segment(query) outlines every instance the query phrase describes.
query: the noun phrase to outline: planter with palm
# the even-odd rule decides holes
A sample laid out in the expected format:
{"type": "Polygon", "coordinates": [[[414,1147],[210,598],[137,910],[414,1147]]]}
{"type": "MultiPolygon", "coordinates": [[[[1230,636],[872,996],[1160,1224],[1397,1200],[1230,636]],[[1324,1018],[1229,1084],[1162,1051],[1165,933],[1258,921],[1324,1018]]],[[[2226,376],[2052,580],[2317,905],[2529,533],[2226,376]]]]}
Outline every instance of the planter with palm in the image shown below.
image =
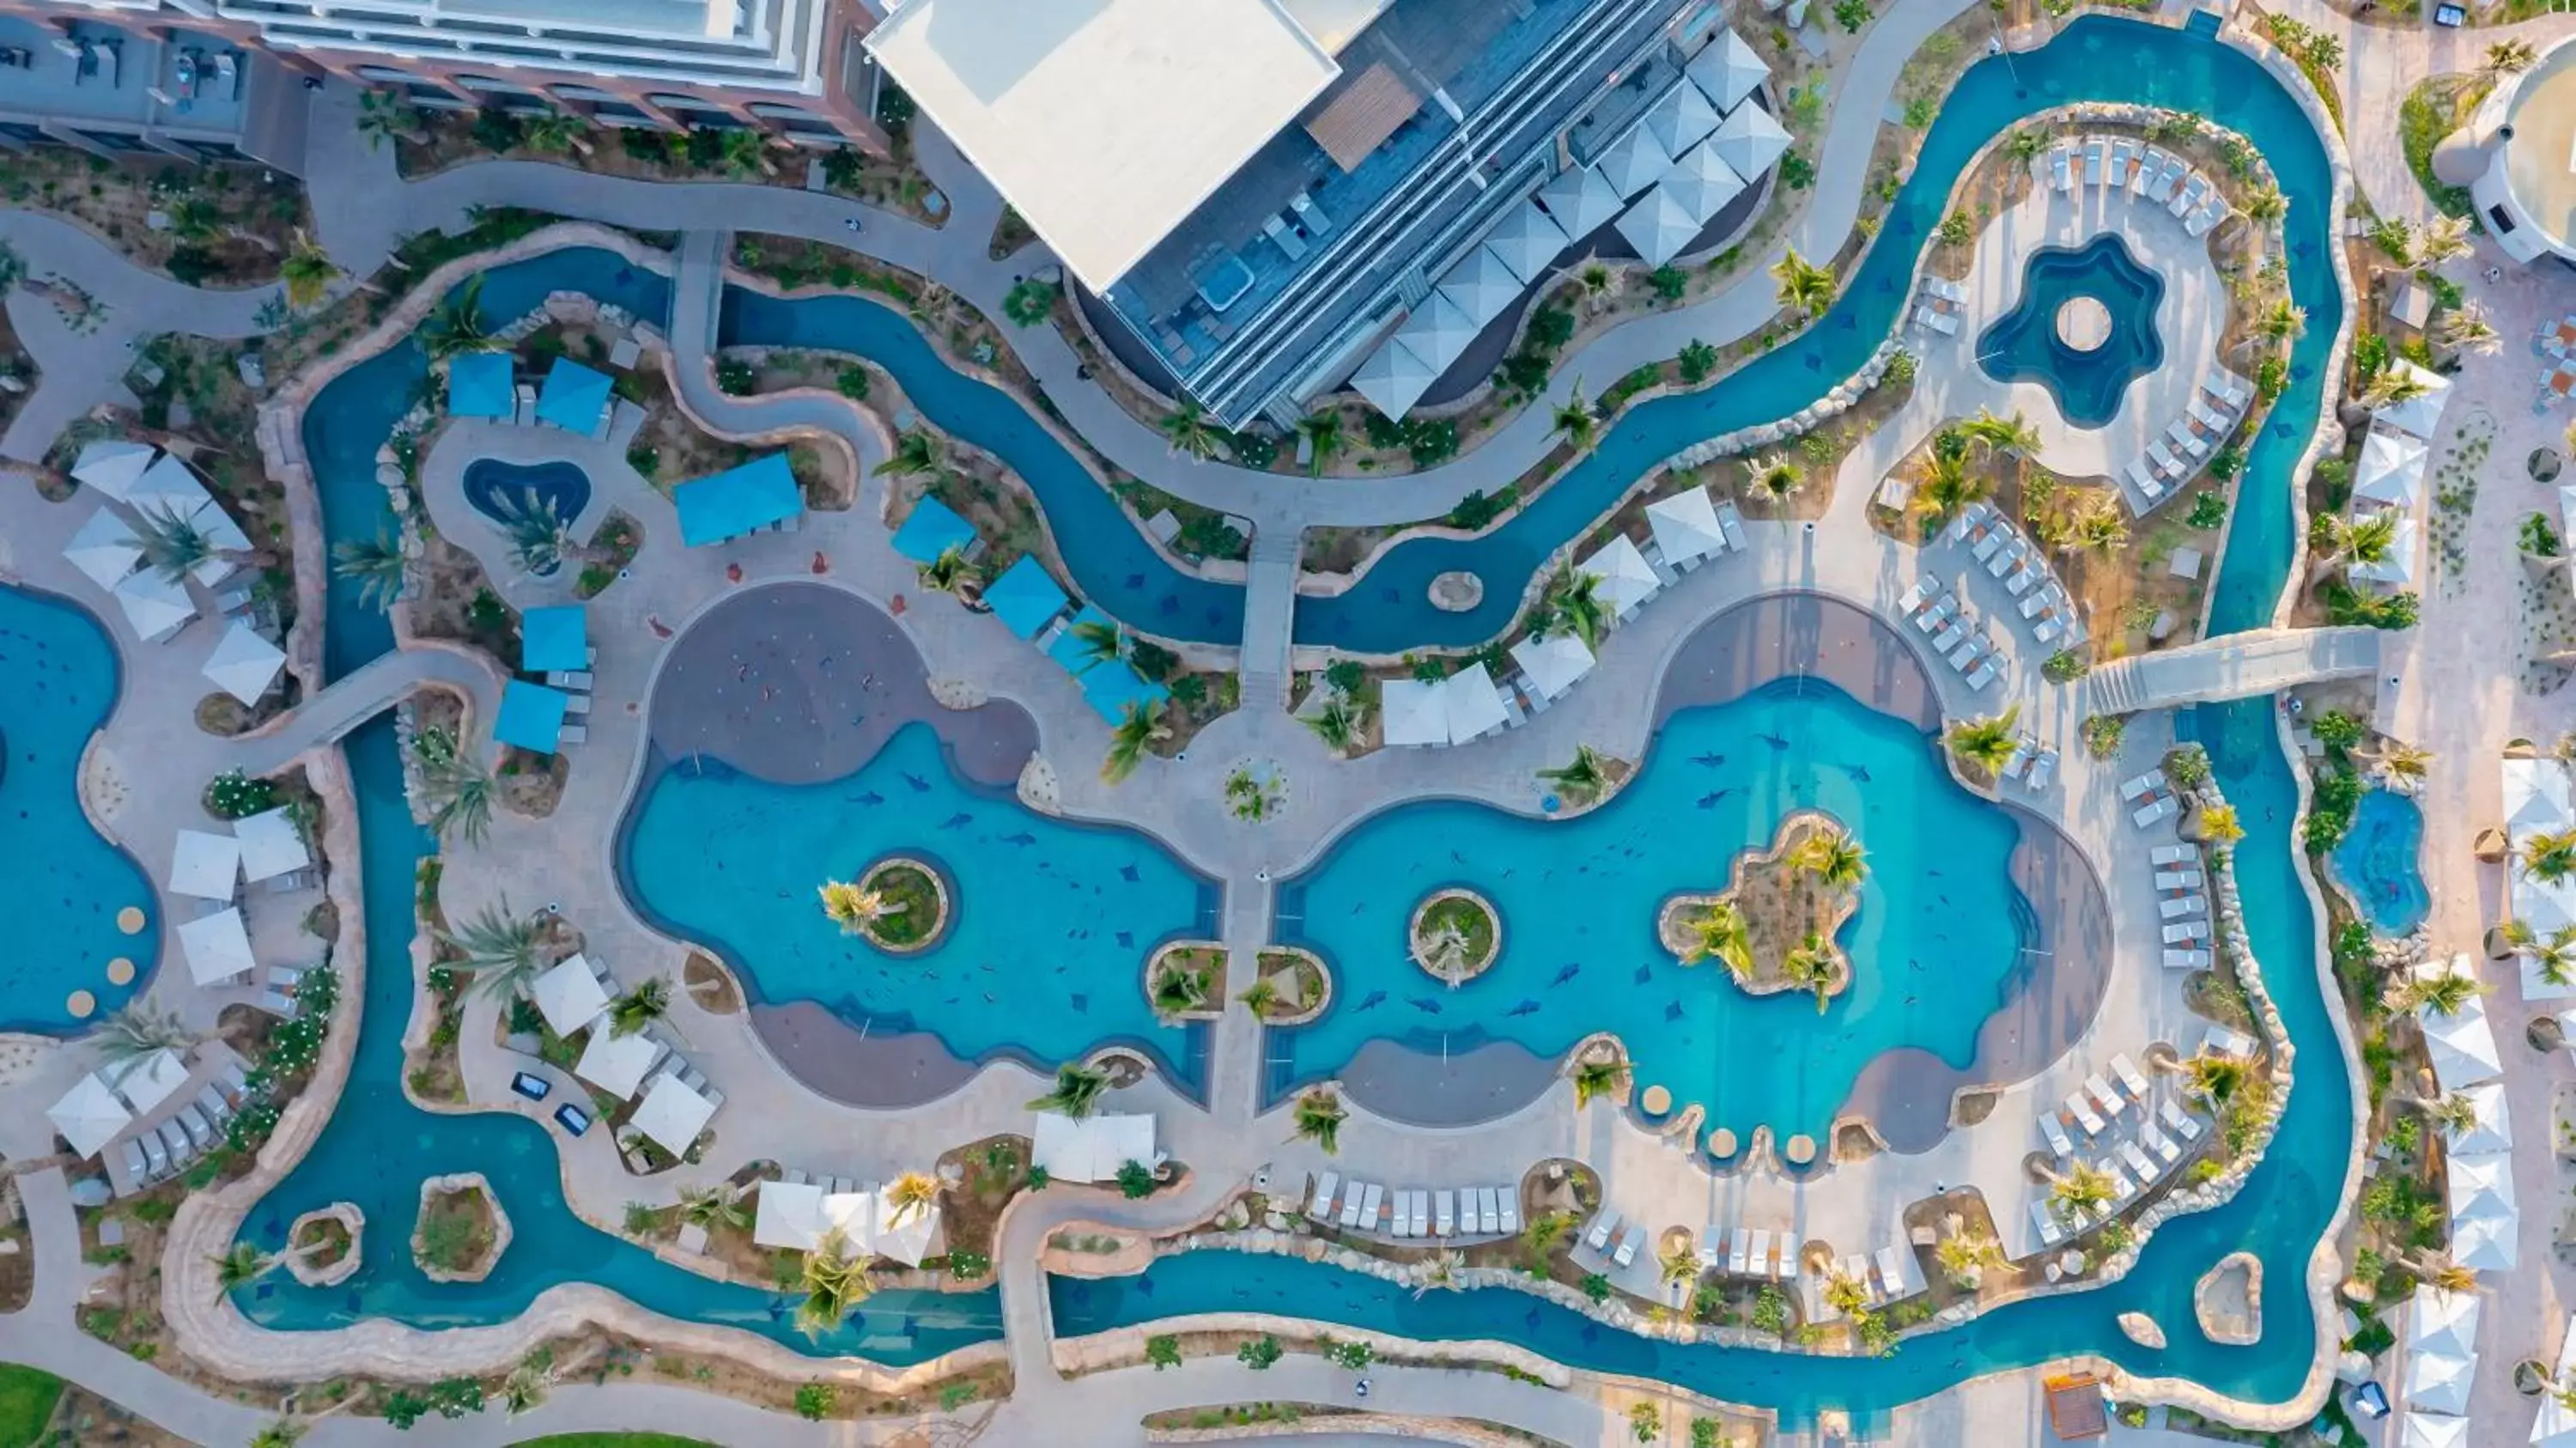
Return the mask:
{"type": "Polygon", "coordinates": [[[1336,691],[1316,712],[1301,717],[1308,728],[1338,756],[1346,756],[1359,738],[1364,719],[1360,705],[1336,691]]]}
{"type": "Polygon", "coordinates": [[[1600,598],[1601,575],[1589,571],[1569,568],[1558,575],[1545,592],[1533,630],[1542,635],[1571,634],[1591,649],[1597,650],[1610,624],[1608,605],[1600,598]]]}
{"type": "Polygon", "coordinates": [[[633,1036],[666,1016],[670,1002],[670,986],[667,978],[658,975],[644,980],[611,1002],[608,1011],[612,1035],[618,1037],[633,1036]]]}
{"type": "Polygon", "coordinates": [[[1159,723],[1159,704],[1150,713],[1147,706],[1131,703],[1126,708],[1120,721],[1111,731],[1110,742],[1099,773],[1102,782],[1115,786],[1133,774],[1155,742],[1169,737],[1170,731],[1159,723]]]}
{"type": "Polygon", "coordinates": [[[1313,1141],[1327,1155],[1337,1154],[1338,1133],[1347,1118],[1347,1111],[1333,1092],[1319,1088],[1300,1094],[1291,1113],[1297,1138],[1313,1141]]]}
{"type": "Polygon", "coordinates": [[[1327,411],[1308,415],[1299,419],[1294,428],[1307,449],[1307,466],[1310,477],[1320,477],[1333,458],[1341,452],[1345,444],[1345,437],[1338,413],[1327,411]]]}
{"type": "Polygon", "coordinates": [[[1954,758],[1986,779],[1999,778],[2002,770],[2019,747],[2015,732],[2019,707],[2016,703],[1998,715],[1974,718],[1953,723],[1945,733],[1945,741],[1954,758]]]}
{"type": "Polygon", "coordinates": [[[1434,892],[1415,908],[1408,928],[1410,958],[1428,973],[1454,987],[1480,974],[1498,960],[1502,936],[1499,916],[1491,902],[1471,890],[1453,887],[1434,892]]]}
{"type": "Polygon", "coordinates": [[[1160,420],[1159,427],[1166,438],[1168,452],[1201,460],[1212,459],[1222,446],[1222,432],[1194,399],[1183,397],[1176,409],[1160,420]]]}
{"type": "Polygon", "coordinates": [[[109,1077],[112,1083],[135,1064],[164,1050],[186,1051],[206,1039],[205,1034],[186,1028],[175,1011],[156,1011],[137,998],[105,1018],[91,1042],[103,1066],[111,1067],[109,1077]]]}
{"type": "Polygon", "coordinates": [[[423,764],[424,783],[443,798],[431,813],[430,826],[442,842],[481,846],[488,834],[497,788],[495,778],[479,759],[465,751],[444,754],[436,764],[423,764]]]}
{"type": "Polygon", "coordinates": [[[1602,1097],[1619,1098],[1626,1089],[1632,1077],[1630,1066],[1623,1057],[1595,1052],[1587,1054],[1571,1063],[1569,1073],[1574,1088],[1577,1108],[1581,1108],[1602,1097]]]}
{"type": "Polygon", "coordinates": [[[210,1259],[214,1269],[215,1296],[220,1299],[249,1286],[280,1265],[282,1259],[262,1252],[253,1244],[246,1241],[236,1241],[225,1253],[210,1259]]]}
{"type": "Polygon", "coordinates": [[[1101,1095],[1108,1088],[1109,1078],[1105,1072],[1079,1063],[1066,1063],[1057,1069],[1053,1087],[1050,1092],[1028,1103],[1028,1110],[1053,1112],[1077,1120],[1090,1116],[1098,1107],[1101,1095]]]}
{"type": "Polygon", "coordinates": [[[247,556],[239,551],[221,547],[202,520],[215,505],[209,504],[197,512],[183,515],[173,508],[157,507],[137,509],[133,531],[147,565],[166,582],[181,585],[198,566],[217,559],[238,563],[247,556]]]}
{"type": "Polygon", "coordinates": [[[838,1227],[830,1229],[803,1258],[799,1281],[804,1297],[795,1310],[795,1325],[810,1339],[820,1339],[838,1330],[850,1310],[864,1302],[873,1290],[863,1261],[853,1260],[846,1237],[838,1227]]]}
{"type": "Polygon", "coordinates": [[[456,968],[474,973],[483,992],[504,998],[522,992],[543,967],[542,957],[549,932],[549,917],[536,914],[522,916],[512,911],[505,896],[496,904],[486,906],[460,927],[441,928],[438,939],[457,954],[456,968]]]}
{"type": "Polygon", "coordinates": [[[1535,771],[1536,777],[1549,786],[1567,804],[1579,809],[1595,804],[1612,784],[1611,762],[1589,744],[1578,744],[1574,757],[1567,765],[1535,771]]]}
{"type": "Polygon", "coordinates": [[[950,546],[929,561],[918,565],[916,571],[917,580],[926,590],[950,594],[972,609],[980,605],[985,579],[981,569],[969,562],[962,547],[950,546]]]}
{"type": "Polygon", "coordinates": [[[1777,284],[1777,299],[1780,306],[1803,322],[1811,322],[1831,307],[1836,293],[1836,281],[1831,270],[1810,263],[1793,247],[1786,250],[1782,259],[1769,272],[1777,284]]]}

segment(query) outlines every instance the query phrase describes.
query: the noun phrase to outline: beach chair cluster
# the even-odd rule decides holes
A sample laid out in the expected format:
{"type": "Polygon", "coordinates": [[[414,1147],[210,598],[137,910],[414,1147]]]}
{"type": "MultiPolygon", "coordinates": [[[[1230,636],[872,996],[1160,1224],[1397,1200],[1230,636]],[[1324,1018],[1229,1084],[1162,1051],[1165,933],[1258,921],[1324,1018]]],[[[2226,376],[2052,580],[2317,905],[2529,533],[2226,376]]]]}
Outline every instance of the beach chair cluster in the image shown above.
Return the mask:
{"type": "Polygon", "coordinates": [[[1605,1207],[1599,1211],[1585,1229],[1582,1239],[1583,1245],[1595,1253],[1605,1256],[1613,1265],[1623,1268],[1632,1265],[1646,1235],[1646,1229],[1642,1223],[1624,1223],[1618,1213],[1605,1207]]]}
{"type": "Polygon", "coordinates": [[[1777,1281],[1794,1270],[1795,1245],[1788,1232],[1737,1226],[1726,1232],[1712,1226],[1698,1255],[1703,1266],[1730,1276],[1761,1281],[1777,1281]]]}
{"type": "Polygon", "coordinates": [[[2241,424],[2252,393],[2223,371],[2213,370],[2188,400],[2185,416],[2170,423],[2162,436],[2149,442],[2144,456],[2126,463],[2122,476],[2146,501],[2140,512],[2148,512],[2199,471],[2213,451],[2241,424]]]}
{"type": "Polygon", "coordinates": [[[1969,687],[1980,692],[1992,686],[2000,675],[2000,657],[1983,623],[1966,618],[1958,591],[1944,588],[1935,595],[1936,581],[1919,579],[1902,599],[1899,610],[1930,638],[1932,649],[1951,665],[1969,687]]]}
{"type": "Polygon", "coordinates": [[[1866,1306],[1872,1311],[1924,1290],[1927,1285],[1912,1247],[1904,1243],[1890,1243],[1872,1252],[1829,1255],[1804,1273],[1800,1285],[1810,1321],[1830,1321],[1838,1315],[1824,1299],[1831,1276],[1840,1275],[1860,1286],[1866,1295],[1866,1306]]]}
{"type": "Polygon", "coordinates": [[[1509,1186],[1448,1189],[1394,1189],[1354,1180],[1345,1185],[1337,1173],[1325,1172],[1315,1179],[1305,1212],[1309,1221],[1334,1223],[1347,1231],[1362,1231],[1401,1239],[1512,1236],[1521,1230],[1516,1188],[1509,1186]]]}
{"type": "Polygon", "coordinates": [[[1966,297],[1965,288],[1954,280],[1926,275],[1918,289],[1918,301],[1913,317],[1918,332],[1925,336],[1956,337],[1962,329],[1960,316],[1966,297]]]}
{"type": "Polygon", "coordinates": [[[168,1178],[227,1141],[228,1124],[248,1095],[247,1073],[237,1057],[220,1065],[195,1098],[182,1103],[154,1127],[133,1133],[122,1144],[121,1153],[126,1175],[133,1190],[168,1178]]]}
{"type": "Polygon", "coordinates": [[[2149,828],[2178,814],[2180,807],[2177,794],[2159,768],[2150,770],[2120,784],[2120,797],[2132,809],[2134,825],[2140,829],[2149,828]]]}
{"type": "Polygon", "coordinates": [[[2095,135],[2062,143],[2051,149],[2040,163],[2052,189],[2061,194],[2098,189],[2161,207],[2182,224],[2187,236],[2203,237],[2231,212],[2220,189],[2181,157],[2130,138],[2095,135]]]}
{"type": "Polygon", "coordinates": [[[2210,968],[2213,953],[2206,947],[2206,920],[2205,874],[2198,846],[2187,842],[2156,847],[2150,854],[2154,885],[2168,932],[2161,960],[2167,969],[2193,970],[2210,968]],[[2200,901],[2201,909],[2166,913],[2166,903],[2174,901],[2200,901]],[[2203,928],[2178,941],[2173,938],[2174,925],[2197,923],[2203,928]]]}
{"type": "Polygon", "coordinates": [[[2018,530],[1990,504],[1979,501],[1961,512],[1944,533],[1945,540],[1966,548],[1975,564],[2003,583],[2016,611],[2037,642],[2056,650],[2076,647],[2089,640],[2089,630],[2074,602],[2048,565],[2043,548],[2018,530]]]}
{"type": "Polygon", "coordinates": [[[2170,1093],[2157,1100],[2155,1087],[2130,1056],[2123,1052],[2110,1058],[2109,1077],[2094,1071],[2055,1111],[2041,1113],[2037,1128],[2051,1156],[2061,1162],[2085,1161],[2111,1179],[2114,1202],[2090,1216],[2071,1223],[2045,1193],[2030,1203],[2029,1214],[2039,1248],[2059,1246],[2070,1232],[2095,1227],[2133,1203],[2172,1171],[2202,1134],[2202,1128],[2170,1093]]]}

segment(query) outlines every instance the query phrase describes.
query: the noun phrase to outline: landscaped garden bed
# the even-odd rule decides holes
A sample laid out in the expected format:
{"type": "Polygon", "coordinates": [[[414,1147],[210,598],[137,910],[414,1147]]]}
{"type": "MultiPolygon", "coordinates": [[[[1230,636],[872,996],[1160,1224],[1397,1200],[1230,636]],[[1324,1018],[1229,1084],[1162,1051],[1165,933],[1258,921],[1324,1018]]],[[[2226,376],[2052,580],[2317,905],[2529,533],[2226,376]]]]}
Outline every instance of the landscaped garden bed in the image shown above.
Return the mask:
{"type": "Polygon", "coordinates": [[[1819,1010],[1850,986],[1853,967],[1834,939],[1859,906],[1858,885],[1864,867],[1859,850],[1833,818],[1817,811],[1795,811],[1784,819],[1771,849],[1738,854],[1726,889],[1715,894],[1680,894],[1667,901],[1658,918],[1658,938],[1687,964],[1714,958],[1746,993],[1761,995],[1796,989],[1814,993],[1819,1010]]]}
{"type": "Polygon", "coordinates": [[[484,1175],[470,1172],[429,1178],[421,1183],[419,1210],[410,1244],[416,1266],[433,1282],[470,1283],[483,1281],[497,1266],[511,1239],[511,1225],[484,1175]]]}
{"type": "Polygon", "coordinates": [[[1437,891],[1415,908],[1408,929],[1411,959],[1427,972],[1453,986],[1476,977],[1498,960],[1502,941],[1502,926],[1496,908],[1485,897],[1461,887],[1437,891]]]}
{"type": "Polygon", "coordinates": [[[846,931],[889,953],[912,954],[927,949],[941,938],[950,924],[952,900],[944,873],[926,861],[906,856],[889,856],[870,866],[855,882],[827,881],[820,890],[826,914],[846,931]]]}

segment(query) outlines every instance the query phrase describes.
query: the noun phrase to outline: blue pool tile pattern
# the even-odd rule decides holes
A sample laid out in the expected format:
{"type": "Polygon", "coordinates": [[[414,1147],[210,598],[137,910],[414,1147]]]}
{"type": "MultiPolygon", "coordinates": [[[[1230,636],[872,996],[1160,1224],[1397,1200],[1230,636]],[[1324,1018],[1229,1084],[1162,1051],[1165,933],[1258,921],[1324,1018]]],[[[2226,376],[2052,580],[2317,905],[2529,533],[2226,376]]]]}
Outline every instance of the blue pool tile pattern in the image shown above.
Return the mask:
{"type": "Polygon", "coordinates": [[[2120,235],[2113,231],[2076,248],[2043,247],[2033,252],[2025,264],[2022,291],[2014,307],[1977,338],[1976,358],[1986,372],[2001,382],[2036,381],[2048,391],[2069,423],[2091,430],[2112,422],[2131,383],[2163,366],[2164,350],[2155,319],[2165,289],[2162,277],[2136,260],[2120,235]],[[2099,303],[2108,316],[2108,334],[2090,350],[2069,344],[2059,333],[2060,309],[2079,297],[2099,303]]]}

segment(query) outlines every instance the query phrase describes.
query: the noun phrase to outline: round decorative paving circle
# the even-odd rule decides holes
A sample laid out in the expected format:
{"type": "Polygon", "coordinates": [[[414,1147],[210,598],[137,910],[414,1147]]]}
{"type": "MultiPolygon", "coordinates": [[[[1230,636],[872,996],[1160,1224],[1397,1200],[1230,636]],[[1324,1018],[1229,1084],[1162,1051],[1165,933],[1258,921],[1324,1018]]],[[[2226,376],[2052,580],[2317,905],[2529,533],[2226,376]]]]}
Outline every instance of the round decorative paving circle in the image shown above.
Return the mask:
{"type": "Polygon", "coordinates": [[[106,967],[106,975],[109,983],[120,986],[130,984],[135,977],[136,967],[130,959],[123,957],[118,957],[111,960],[106,967]]]}
{"type": "Polygon", "coordinates": [[[1667,1088],[1659,1084],[1648,1086],[1642,1094],[1641,1107],[1648,1116],[1661,1116],[1671,1109],[1671,1094],[1667,1088]]]}
{"type": "Polygon", "coordinates": [[[2109,339],[2112,321],[2108,310],[2099,299],[2088,295],[2079,295],[2070,298],[2060,306],[2055,320],[2059,341],[2079,351],[2088,352],[2097,350],[2109,339]]]}
{"type": "Polygon", "coordinates": [[[121,932],[129,936],[140,933],[145,927],[146,917],[143,911],[138,907],[130,905],[121,909],[116,916],[116,925],[121,932]]]}

